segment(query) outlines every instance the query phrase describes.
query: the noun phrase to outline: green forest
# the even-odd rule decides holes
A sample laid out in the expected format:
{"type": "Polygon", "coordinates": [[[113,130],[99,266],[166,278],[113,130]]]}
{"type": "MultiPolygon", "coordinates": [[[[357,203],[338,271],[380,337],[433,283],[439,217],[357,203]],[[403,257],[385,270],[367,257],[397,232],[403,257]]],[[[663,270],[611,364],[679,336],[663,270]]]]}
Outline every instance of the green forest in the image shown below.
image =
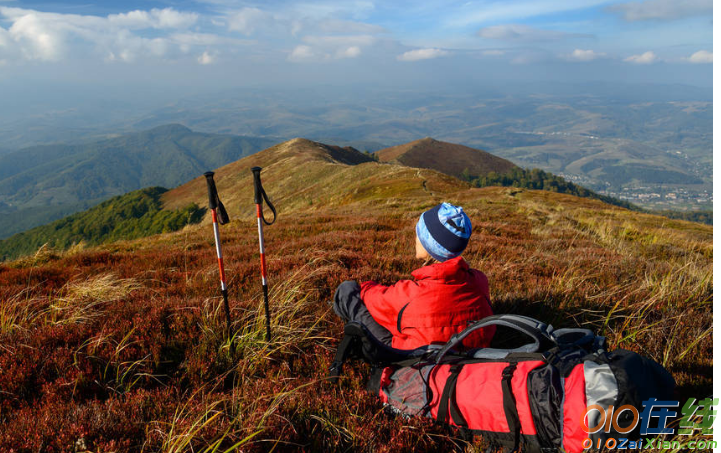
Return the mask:
{"type": "Polygon", "coordinates": [[[32,253],[45,244],[57,249],[64,249],[81,242],[92,245],[123,239],[132,239],[179,230],[187,224],[199,222],[206,210],[194,204],[178,210],[162,210],[161,195],[168,190],[161,187],[150,187],[112,198],[87,211],[77,213],[45,225],[20,233],[0,242],[0,259],[4,260],[32,253]]]}
{"type": "Polygon", "coordinates": [[[567,181],[563,178],[536,168],[530,170],[517,167],[506,173],[500,174],[493,172],[481,177],[474,177],[465,172],[462,177],[476,187],[499,186],[509,186],[529,189],[544,190],[600,200],[610,204],[634,210],[640,210],[640,208],[626,201],[611,197],[599,194],[583,187],[567,181]]]}

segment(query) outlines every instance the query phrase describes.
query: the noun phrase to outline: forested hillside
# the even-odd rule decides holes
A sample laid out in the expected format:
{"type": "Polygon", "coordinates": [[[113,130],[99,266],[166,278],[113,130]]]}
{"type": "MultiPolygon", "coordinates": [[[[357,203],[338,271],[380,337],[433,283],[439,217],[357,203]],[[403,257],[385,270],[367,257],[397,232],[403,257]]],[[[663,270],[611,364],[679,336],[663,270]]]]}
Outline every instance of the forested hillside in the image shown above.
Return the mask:
{"type": "Polygon", "coordinates": [[[168,190],[160,187],[152,187],[112,198],[89,210],[74,214],[46,225],[34,228],[0,241],[0,260],[33,253],[45,244],[54,249],[63,250],[75,244],[95,245],[120,239],[131,239],[175,231],[188,224],[200,222],[205,210],[194,204],[190,204],[183,208],[174,210],[162,210],[161,195],[168,190]]]}
{"type": "Polygon", "coordinates": [[[579,197],[592,198],[600,200],[613,205],[624,207],[630,209],[640,209],[626,201],[611,197],[599,194],[582,186],[577,185],[551,173],[535,168],[530,170],[517,167],[505,173],[500,173],[492,172],[484,176],[474,177],[464,171],[464,179],[472,184],[476,187],[499,186],[509,186],[529,189],[542,190],[573,195],[579,197]]]}

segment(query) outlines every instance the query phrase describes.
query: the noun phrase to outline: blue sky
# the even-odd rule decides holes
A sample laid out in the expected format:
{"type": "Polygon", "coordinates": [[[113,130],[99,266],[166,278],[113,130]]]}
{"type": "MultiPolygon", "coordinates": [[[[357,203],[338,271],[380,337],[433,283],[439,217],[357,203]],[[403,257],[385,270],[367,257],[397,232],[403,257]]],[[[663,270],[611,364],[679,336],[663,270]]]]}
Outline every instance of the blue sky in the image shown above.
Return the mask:
{"type": "Polygon", "coordinates": [[[467,1],[297,1],[293,0],[257,2],[229,0],[161,1],[46,1],[0,0],[0,90],[11,91],[21,85],[26,89],[64,83],[120,89],[144,85],[183,90],[203,84],[216,87],[338,83],[358,84],[409,83],[416,81],[437,85],[482,83],[486,80],[536,81],[540,79],[573,82],[622,80],[637,83],[681,83],[710,87],[712,83],[712,0],[656,0],[634,1],[574,0],[467,1]]]}

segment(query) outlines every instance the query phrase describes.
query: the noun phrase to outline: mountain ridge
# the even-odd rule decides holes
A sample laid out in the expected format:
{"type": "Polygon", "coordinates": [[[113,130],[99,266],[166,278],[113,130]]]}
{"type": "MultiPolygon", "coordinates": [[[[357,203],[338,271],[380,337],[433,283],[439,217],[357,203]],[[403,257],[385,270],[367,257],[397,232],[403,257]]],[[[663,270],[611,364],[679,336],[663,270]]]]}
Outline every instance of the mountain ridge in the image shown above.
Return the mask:
{"type": "MultiPolygon", "coordinates": [[[[370,156],[351,147],[344,148],[320,143],[305,138],[295,138],[214,170],[216,183],[225,206],[242,206],[241,212],[246,212],[253,207],[253,183],[250,168],[258,166],[263,168],[262,176],[264,185],[271,199],[285,202],[286,208],[295,209],[316,204],[346,204],[371,198],[377,199],[426,194],[432,189],[438,192],[471,187],[466,183],[450,176],[431,170],[422,170],[401,165],[378,163],[370,156]],[[274,185],[282,190],[271,190],[274,185]]],[[[197,203],[202,206],[207,195],[204,177],[197,177],[190,182],[168,191],[162,197],[165,208],[177,209],[189,203],[197,203]]]]}

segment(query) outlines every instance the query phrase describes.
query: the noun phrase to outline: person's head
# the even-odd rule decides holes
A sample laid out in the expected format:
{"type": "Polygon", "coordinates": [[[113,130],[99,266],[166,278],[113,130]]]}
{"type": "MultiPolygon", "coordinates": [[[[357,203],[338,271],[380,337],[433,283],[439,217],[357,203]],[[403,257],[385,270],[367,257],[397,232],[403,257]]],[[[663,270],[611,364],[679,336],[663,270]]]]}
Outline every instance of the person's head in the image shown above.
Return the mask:
{"type": "Polygon", "coordinates": [[[472,228],[470,220],[461,207],[444,202],[423,213],[416,225],[416,258],[423,259],[432,258],[441,262],[460,256],[466,247],[471,234],[472,228]]]}

